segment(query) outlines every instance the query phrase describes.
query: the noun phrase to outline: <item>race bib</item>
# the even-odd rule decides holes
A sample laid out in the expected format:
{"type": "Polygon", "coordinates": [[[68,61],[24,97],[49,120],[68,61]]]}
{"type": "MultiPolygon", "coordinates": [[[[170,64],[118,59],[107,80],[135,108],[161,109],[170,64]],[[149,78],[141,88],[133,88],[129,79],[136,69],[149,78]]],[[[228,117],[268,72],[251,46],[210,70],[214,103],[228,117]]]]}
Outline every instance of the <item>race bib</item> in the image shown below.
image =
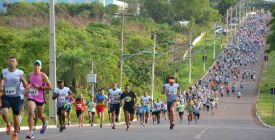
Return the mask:
{"type": "Polygon", "coordinates": [[[58,102],[66,102],[66,98],[64,97],[59,97],[58,100],[58,102]]]}
{"type": "Polygon", "coordinates": [[[7,96],[11,95],[15,95],[16,93],[16,87],[5,87],[5,91],[6,95],[9,95],[7,96]]]}
{"type": "Polygon", "coordinates": [[[32,88],[30,88],[29,93],[31,96],[38,96],[38,89],[32,88]]]}

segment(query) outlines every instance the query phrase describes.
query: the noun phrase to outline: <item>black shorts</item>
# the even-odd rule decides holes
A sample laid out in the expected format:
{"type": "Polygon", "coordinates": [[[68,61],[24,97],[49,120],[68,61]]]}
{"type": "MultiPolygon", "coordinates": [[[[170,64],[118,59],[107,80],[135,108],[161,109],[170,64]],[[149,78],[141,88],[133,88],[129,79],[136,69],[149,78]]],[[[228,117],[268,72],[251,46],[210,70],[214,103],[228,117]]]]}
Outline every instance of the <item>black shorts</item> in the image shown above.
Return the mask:
{"type": "Polygon", "coordinates": [[[32,101],[35,102],[36,106],[42,106],[46,103],[45,102],[39,103],[41,102],[38,102],[32,99],[28,99],[28,101],[32,101]]]}
{"type": "Polygon", "coordinates": [[[2,108],[12,108],[13,114],[15,115],[19,115],[20,113],[20,111],[22,107],[22,103],[21,98],[20,96],[16,97],[10,97],[3,95],[2,98],[2,108]]]}
{"type": "Polygon", "coordinates": [[[76,112],[77,118],[84,112],[81,110],[77,110],[76,112]]]}
{"type": "Polygon", "coordinates": [[[58,107],[57,110],[57,115],[60,115],[63,110],[65,113],[66,109],[65,106],[61,106],[63,107],[58,107]]]}
{"type": "Polygon", "coordinates": [[[173,103],[177,103],[177,100],[175,100],[171,102],[167,102],[167,107],[169,113],[171,108],[173,104],[173,103]]]}
{"type": "Polygon", "coordinates": [[[156,111],[152,112],[152,115],[159,116],[161,112],[162,111],[156,111]]]}
{"type": "Polygon", "coordinates": [[[123,110],[129,112],[131,114],[135,114],[135,111],[134,106],[125,106],[124,105],[123,110]]]}
{"type": "Polygon", "coordinates": [[[22,100],[21,98],[21,103],[20,108],[21,112],[24,108],[24,99],[22,100]]]}
{"type": "Polygon", "coordinates": [[[179,112],[179,116],[182,116],[184,113],[185,112],[179,112]]]}
{"type": "Polygon", "coordinates": [[[120,103],[118,104],[109,104],[110,108],[109,109],[109,113],[116,111],[114,112],[116,113],[114,114],[119,115],[120,109],[120,103]]]}

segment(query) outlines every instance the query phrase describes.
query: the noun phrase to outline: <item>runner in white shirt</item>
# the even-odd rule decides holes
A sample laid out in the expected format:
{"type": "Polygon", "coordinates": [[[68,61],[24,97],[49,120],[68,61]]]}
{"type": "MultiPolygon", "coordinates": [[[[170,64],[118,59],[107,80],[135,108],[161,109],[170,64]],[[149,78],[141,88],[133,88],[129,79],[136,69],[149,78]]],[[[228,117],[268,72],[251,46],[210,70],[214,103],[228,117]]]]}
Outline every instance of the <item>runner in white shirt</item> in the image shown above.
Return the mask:
{"type": "Polygon", "coordinates": [[[170,122],[170,127],[171,131],[173,129],[175,125],[174,120],[174,115],[177,103],[179,99],[180,93],[180,91],[179,84],[175,83],[175,78],[173,77],[169,77],[168,82],[169,80],[169,83],[164,85],[163,90],[163,94],[164,92],[167,96],[167,102],[168,114],[170,122]]]}
{"type": "Polygon", "coordinates": [[[65,124],[65,115],[67,100],[69,96],[70,95],[72,94],[71,90],[67,87],[64,87],[64,82],[61,80],[59,80],[57,84],[58,84],[58,88],[57,89],[56,88],[52,97],[53,100],[57,99],[57,114],[59,118],[60,128],[60,130],[58,131],[62,132],[66,129],[65,124]]]}
{"type": "Polygon", "coordinates": [[[5,121],[7,128],[6,127],[6,132],[8,135],[11,134],[11,124],[9,118],[8,112],[9,108],[12,108],[14,125],[14,133],[12,136],[12,140],[17,140],[18,138],[18,134],[20,130],[20,122],[19,117],[22,104],[21,99],[22,90],[20,87],[22,83],[25,89],[27,89],[28,85],[27,81],[26,83],[24,72],[18,69],[17,68],[18,63],[16,58],[11,56],[8,60],[8,68],[3,70],[0,77],[0,92],[3,92],[3,95],[1,96],[2,102],[2,110],[3,120],[5,121]]]}
{"type": "Polygon", "coordinates": [[[117,84],[113,82],[111,90],[110,88],[109,91],[109,93],[108,98],[110,102],[109,113],[111,113],[111,119],[112,129],[116,129],[116,125],[115,123],[116,121],[118,124],[119,121],[120,105],[122,92],[121,89],[117,88],[117,84]]]}
{"type": "Polygon", "coordinates": [[[143,114],[142,123],[143,127],[144,126],[147,124],[150,111],[150,105],[152,102],[152,98],[149,96],[148,96],[146,91],[145,91],[143,96],[141,98],[141,105],[143,106],[141,106],[143,114]]]}

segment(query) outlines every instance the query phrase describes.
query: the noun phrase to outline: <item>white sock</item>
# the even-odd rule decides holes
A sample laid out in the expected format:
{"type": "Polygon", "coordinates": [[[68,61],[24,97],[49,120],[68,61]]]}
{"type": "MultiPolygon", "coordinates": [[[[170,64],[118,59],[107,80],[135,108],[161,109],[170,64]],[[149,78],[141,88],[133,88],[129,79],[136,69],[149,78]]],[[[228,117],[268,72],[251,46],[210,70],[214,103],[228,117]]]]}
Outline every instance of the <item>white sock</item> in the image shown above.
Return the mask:
{"type": "Polygon", "coordinates": [[[22,116],[20,114],[19,116],[19,124],[21,124],[22,120],[22,116]]]}

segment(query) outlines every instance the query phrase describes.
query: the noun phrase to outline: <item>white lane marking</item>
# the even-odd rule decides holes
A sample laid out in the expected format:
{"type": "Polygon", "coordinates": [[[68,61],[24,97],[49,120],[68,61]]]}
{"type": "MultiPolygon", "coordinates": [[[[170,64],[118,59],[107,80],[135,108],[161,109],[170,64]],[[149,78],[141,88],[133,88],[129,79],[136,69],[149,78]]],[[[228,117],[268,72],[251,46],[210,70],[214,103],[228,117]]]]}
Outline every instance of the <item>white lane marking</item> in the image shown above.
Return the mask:
{"type": "Polygon", "coordinates": [[[206,131],[210,128],[206,127],[208,128],[204,128],[199,134],[195,136],[195,139],[200,139],[203,134],[207,132],[206,131]]]}

